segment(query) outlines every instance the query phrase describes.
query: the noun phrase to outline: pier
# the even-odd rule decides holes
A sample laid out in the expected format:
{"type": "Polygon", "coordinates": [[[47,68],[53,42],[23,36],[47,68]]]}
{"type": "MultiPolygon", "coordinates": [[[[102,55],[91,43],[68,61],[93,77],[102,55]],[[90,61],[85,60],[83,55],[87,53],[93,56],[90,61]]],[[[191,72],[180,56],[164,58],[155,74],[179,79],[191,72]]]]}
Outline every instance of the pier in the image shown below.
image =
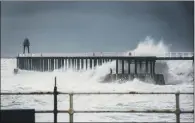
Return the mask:
{"type": "Polygon", "coordinates": [[[155,73],[155,64],[157,60],[194,60],[194,54],[192,53],[176,53],[176,55],[173,55],[173,53],[170,53],[170,56],[162,56],[158,57],[154,56],[138,56],[134,55],[128,56],[123,53],[98,53],[93,53],[89,54],[85,53],[83,54],[30,54],[19,54],[17,57],[17,68],[24,70],[39,71],[43,72],[48,71],[52,71],[56,69],[61,69],[63,70],[72,69],[76,71],[92,69],[94,69],[98,66],[100,66],[105,63],[115,61],[115,69],[112,73],[108,73],[105,77],[104,81],[111,81],[120,79],[124,79],[128,80],[132,79],[137,78],[144,80],[147,78],[149,78],[153,80],[158,84],[163,85],[165,84],[163,75],[161,74],[155,73]]]}

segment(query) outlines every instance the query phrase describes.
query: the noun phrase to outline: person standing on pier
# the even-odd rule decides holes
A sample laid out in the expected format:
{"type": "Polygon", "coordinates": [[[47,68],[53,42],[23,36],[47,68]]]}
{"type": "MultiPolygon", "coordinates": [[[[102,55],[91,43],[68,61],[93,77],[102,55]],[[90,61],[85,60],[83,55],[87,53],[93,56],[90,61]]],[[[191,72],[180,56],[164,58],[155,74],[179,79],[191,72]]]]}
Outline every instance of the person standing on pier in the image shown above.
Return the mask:
{"type": "Polygon", "coordinates": [[[23,44],[23,53],[25,53],[25,49],[27,48],[28,49],[28,53],[30,53],[29,50],[30,43],[28,38],[25,38],[23,44]]]}

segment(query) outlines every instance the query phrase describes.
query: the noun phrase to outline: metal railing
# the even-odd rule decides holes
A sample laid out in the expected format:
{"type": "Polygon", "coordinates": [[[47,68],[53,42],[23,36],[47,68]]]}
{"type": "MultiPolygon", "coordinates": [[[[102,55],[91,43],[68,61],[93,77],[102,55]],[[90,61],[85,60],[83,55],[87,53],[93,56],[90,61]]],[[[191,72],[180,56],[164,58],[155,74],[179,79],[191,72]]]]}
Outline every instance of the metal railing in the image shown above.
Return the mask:
{"type": "MultiPolygon", "coordinates": [[[[88,52],[86,53],[38,53],[22,54],[18,54],[19,57],[42,57],[40,56],[47,57],[79,57],[96,56],[148,56],[147,53],[147,55],[142,53],[130,52],[88,52]]],[[[194,56],[194,52],[165,52],[160,55],[160,57],[190,57],[194,56]]],[[[153,54],[149,55],[149,56],[156,56],[155,54],[153,54]]]]}
{"type": "Polygon", "coordinates": [[[129,92],[74,92],[76,93],[61,92],[57,91],[56,80],[56,76],[55,79],[54,92],[25,92],[21,93],[21,92],[16,93],[8,92],[1,92],[0,95],[53,95],[54,97],[54,109],[52,110],[39,110],[34,112],[37,113],[53,113],[54,115],[54,123],[57,123],[57,114],[60,113],[68,113],[69,115],[69,122],[72,123],[74,122],[73,115],[74,117],[74,113],[172,113],[176,115],[176,122],[179,123],[180,123],[180,114],[183,113],[194,113],[194,110],[188,111],[184,111],[180,110],[180,104],[179,106],[180,101],[179,96],[181,94],[189,94],[193,95],[195,93],[185,92],[179,92],[175,93],[171,92],[133,92],[135,91],[129,92]],[[144,95],[159,94],[174,94],[176,98],[176,109],[174,110],[170,110],[166,109],[162,110],[128,110],[123,111],[119,110],[100,110],[102,111],[94,110],[74,110],[73,105],[73,96],[76,95],[126,95],[128,94],[140,94],[144,95]],[[67,110],[58,110],[57,103],[57,97],[60,93],[61,94],[69,95],[69,109],[67,110]]]}
{"type": "Polygon", "coordinates": [[[166,55],[163,57],[190,57],[194,56],[194,52],[169,52],[164,54],[166,55]]]}

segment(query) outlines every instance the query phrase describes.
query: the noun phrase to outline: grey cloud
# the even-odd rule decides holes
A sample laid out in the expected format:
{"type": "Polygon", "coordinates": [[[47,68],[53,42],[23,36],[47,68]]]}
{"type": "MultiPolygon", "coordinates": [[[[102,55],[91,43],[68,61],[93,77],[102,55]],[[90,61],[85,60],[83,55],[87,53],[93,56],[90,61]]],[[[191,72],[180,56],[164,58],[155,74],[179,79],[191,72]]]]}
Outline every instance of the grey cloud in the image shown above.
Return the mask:
{"type": "Polygon", "coordinates": [[[88,51],[86,52],[95,51],[123,51],[135,48],[139,40],[143,39],[147,36],[152,36],[157,40],[161,38],[165,39],[165,43],[173,45],[172,51],[176,51],[180,50],[185,51],[193,51],[193,31],[194,15],[193,11],[194,7],[192,2],[120,2],[62,2],[10,2],[2,2],[1,16],[2,20],[2,36],[1,40],[2,46],[2,54],[6,55],[8,54],[15,55],[16,52],[21,52],[21,43],[26,35],[29,37],[32,45],[31,52],[81,52],[88,51]]]}

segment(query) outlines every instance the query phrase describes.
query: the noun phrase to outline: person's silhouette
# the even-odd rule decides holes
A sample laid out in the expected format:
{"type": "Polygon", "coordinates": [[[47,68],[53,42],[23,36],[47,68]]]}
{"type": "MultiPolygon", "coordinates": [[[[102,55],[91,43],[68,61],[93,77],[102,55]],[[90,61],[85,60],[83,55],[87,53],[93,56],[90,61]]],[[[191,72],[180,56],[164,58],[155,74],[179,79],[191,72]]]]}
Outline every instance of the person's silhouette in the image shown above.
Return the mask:
{"type": "Polygon", "coordinates": [[[23,53],[25,53],[25,49],[27,48],[28,49],[28,53],[30,53],[29,49],[30,50],[29,48],[30,44],[30,43],[28,38],[25,38],[23,44],[23,53]]]}

